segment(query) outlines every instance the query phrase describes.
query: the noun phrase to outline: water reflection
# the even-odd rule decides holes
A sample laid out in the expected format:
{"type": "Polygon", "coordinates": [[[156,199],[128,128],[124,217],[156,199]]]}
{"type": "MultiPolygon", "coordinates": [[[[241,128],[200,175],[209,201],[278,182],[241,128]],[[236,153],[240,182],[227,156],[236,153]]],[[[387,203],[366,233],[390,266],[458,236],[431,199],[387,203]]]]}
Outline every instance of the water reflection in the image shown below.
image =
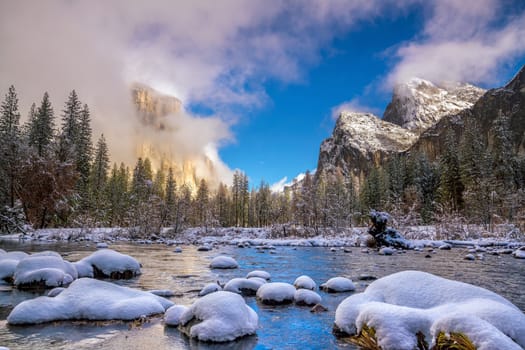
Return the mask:
{"type": "MultiPolygon", "coordinates": [[[[143,290],[168,289],[177,293],[171,300],[177,304],[190,305],[197,297],[197,291],[208,283],[219,281],[223,283],[234,277],[243,277],[252,270],[264,270],[272,273],[272,281],[292,283],[299,275],[307,274],[319,285],[334,276],[345,276],[353,279],[359,291],[363,291],[370,282],[356,280],[361,275],[371,275],[379,278],[401,270],[414,269],[430,272],[440,276],[474,284],[499,293],[525,311],[525,295],[521,291],[525,289],[525,261],[506,256],[485,255],[484,260],[464,261],[465,250],[461,249],[431,253],[410,251],[405,254],[390,256],[380,256],[374,253],[366,254],[357,248],[352,248],[350,254],[339,250],[333,252],[326,248],[302,248],[280,247],[273,251],[225,246],[206,252],[198,252],[194,246],[183,246],[183,253],[174,253],[173,248],[162,245],[115,244],[111,248],[135,257],[143,264],[142,274],[136,278],[115,283],[143,290]],[[233,270],[210,270],[209,265],[211,259],[221,253],[230,255],[238,261],[240,268],[233,270]]],[[[338,304],[351,293],[333,294],[319,292],[328,311],[320,313],[311,313],[308,307],[287,306],[271,307],[259,304],[254,297],[246,297],[246,302],[258,313],[260,327],[256,336],[247,337],[235,342],[216,344],[201,343],[187,338],[175,329],[164,326],[160,317],[137,329],[129,329],[126,323],[112,324],[102,327],[86,324],[51,324],[27,327],[7,327],[4,320],[12,307],[22,301],[39,295],[10,289],[9,285],[0,285],[0,345],[18,349],[50,348],[57,349],[208,349],[212,350],[231,349],[309,349],[313,348],[334,349],[355,349],[350,345],[338,340],[331,333],[335,310],[338,304]]],[[[57,244],[53,246],[34,244],[28,245],[12,244],[8,247],[2,245],[3,249],[28,251],[55,250],[67,256],[69,261],[76,261],[90,254],[95,249],[93,244],[57,244]]]]}

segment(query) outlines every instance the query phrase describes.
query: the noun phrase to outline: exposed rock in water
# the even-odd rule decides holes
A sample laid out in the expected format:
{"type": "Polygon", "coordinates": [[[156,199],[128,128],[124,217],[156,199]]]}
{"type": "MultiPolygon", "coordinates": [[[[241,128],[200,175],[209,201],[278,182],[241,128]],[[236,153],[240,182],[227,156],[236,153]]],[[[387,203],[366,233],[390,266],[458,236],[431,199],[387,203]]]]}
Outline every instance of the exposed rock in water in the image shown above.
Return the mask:
{"type": "Polygon", "coordinates": [[[405,249],[409,248],[408,242],[401,235],[398,231],[392,228],[387,227],[387,223],[390,217],[388,213],[384,212],[380,212],[373,210],[370,213],[370,219],[373,225],[369,228],[368,232],[375,240],[378,246],[384,246],[405,249]]]}

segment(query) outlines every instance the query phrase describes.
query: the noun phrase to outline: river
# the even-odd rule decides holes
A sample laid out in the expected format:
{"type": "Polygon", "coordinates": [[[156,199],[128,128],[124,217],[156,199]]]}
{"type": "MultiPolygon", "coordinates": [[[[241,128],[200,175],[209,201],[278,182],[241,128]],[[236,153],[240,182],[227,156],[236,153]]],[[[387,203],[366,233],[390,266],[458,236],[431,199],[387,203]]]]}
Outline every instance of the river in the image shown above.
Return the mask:
{"type": "MultiPolygon", "coordinates": [[[[359,291],[363,291],[369,282],[357,280],[359,275],[369,275],[379,278],[402,270],[421,270],[447,278],[474,284],[493,291],[507,298],[521,309],[525,311],[525,260],[516,259],[509,255],[496,256],[484,254],[484,260],[464,261],[466,250],[462,248],[455,248],[449,251],[422,252],[412,251],[391,256],[381,256],[375,252],[368,254],[362,252],[360,248],[350,248],[350,252],[318,247],[279,247],[263,250],[230,246],[221,246],[207,252],[199,252],[195,246],[182,246],[182,253],[173,253],[173,247],[159,244],[144,245],[125,243],[113,244],[111,248],[134,257],[143,264],[142,275],[130,280],[115,281],[115,283],[142,290],[167,289],[174,291],[177,295],[170,299],[177,304],[190,305],[197,297],[197,291],[208,283],[217,281],[225,282],[234,277],[243,277],[252,270],[265,270],[272,274],[272,281],[293,283],[298,276],[307,274],[319,285],[334,276],[345,276],[353,279],[359,291]],[[232,270],[212,270],[208,267],[211,259],[220,254],[226,254],[235,258],[240,268],[232,270]]],[[[191,341],[174,329],[164,326],[160,317],[138,327],[131,327],[129,323],[103,323],[99,324],[66,322],[20,327],[7,326],[6,317],[15,305],[38,294],[19,291],[6,284],[0,284],[0,346],[8,346],[11,350],[20,349],[212,349],[356,349],[352,345],[337,339],[331,334],[335,310],[338,304],[352,293],[330,294],[318,290],[328,311],[323,313],[311,313],[309,307],[288,306],[272,307],[260,305],[253,297],[247,297],[246,301],[259,315],[259,328],[256,336],[248,337],[236,342],[216,345],[191,341]]],[[[76,261],[88,255],[96,249],[93,243],[22,243],[2,240],[0,247],[6,251],[19,250],[30,252],[53,250],[62,254],[68,261],[76,261]]]]}

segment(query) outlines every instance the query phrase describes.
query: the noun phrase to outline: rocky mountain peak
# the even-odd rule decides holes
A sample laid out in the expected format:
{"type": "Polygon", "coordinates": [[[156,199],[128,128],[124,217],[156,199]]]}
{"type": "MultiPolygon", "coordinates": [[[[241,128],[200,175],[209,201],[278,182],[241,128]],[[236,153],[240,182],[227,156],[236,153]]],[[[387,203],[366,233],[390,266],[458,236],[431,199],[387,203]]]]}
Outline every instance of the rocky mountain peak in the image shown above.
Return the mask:
{"type": "Polygon", "coordinates": [[[337,121],[332,136],[321,143],[318,167],[320,171],[338,168],[345,174],[360,178],[366,175],[366,170],[374,164],[378,165],[391,154],[404,151],[411,147],[417,139],[417,135],[411,131],[394,124],[382,120],[378,117],[370,113],[342,112],[337,121]]]}
{"type": "Polygon", "coordinates": [[[510,90],[512,90],[525,94],[525,64],[516,75],[511,79],[509,83],[506,84],[504,88],[510,90]]]}
{"type": "Polygon", "coordinates": [[[392,99],[385,111],[383,116],[383,120],[393,123],[415,132],[420,133],[436,123],[445,115],[457,114],[462,110],[472,107],[475,102],[485,93],[485,90],[466,83],[461,83],[445,82],[438,85],[426,80],[418,78],[412,78],[408,82],[397,85],[394,89],[392,99]]]}

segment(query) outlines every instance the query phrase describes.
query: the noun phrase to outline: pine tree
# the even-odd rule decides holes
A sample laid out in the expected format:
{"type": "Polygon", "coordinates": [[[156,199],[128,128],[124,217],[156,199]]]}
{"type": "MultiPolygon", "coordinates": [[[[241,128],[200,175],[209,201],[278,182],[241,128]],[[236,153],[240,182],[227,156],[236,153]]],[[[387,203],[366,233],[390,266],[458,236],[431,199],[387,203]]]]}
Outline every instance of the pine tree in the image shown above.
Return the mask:
{"type": "Polygon", "coordinates": [[[38,156],[43,157],[49,153],[49,148],[53,140],[54,134],[54,115],[48,93],[45,92],[40,106],[37,110],[35,119],[33,121],[34,125],[30,125],[29,145],[34,148],[38,156]]]}
{"type": "Polygon", "coordinates": [[[198,186],[197,193],[195,201],[195,217],[197,225],[203,225],[207,228],[210,222],[209,192],[208,185],[205,179],[201,179],[198,186]]]}
{"type": "Polygon", "coordinates": [[[467,120],[465,126],[464,132],[460,141],[459,148],[460,170],[461,180],[464,185],[464,190],[463,195],[465,203],[465,209],[466,215],[472,219],[475,223],[489,225],[491,220],[491,210],[490,203],[492,190],[490,185],[492,176],[490,158],[486,152],[487,148],[486,141],[481,135],[481,130],[476,120],[467,120]]]}
{"type": "Polygon", "coordinates": [[[440,159],[441,172],[440,189],[441,202],[446,205],[449,206],[452,212],[458,212],[463,209],[463,194],[464,186],[461,180],[460,166],[457,151],[458,147],[454,133],[455,132],[450,131],[446,134],[445,141],[445,148],[440,159]]]}
{"type": "Polygon", "coordinates": [[[95,148],[94,160],[91,168],[89,181],[91,196],[91,202],[95,211],[101,212],[104,208],[103,202],[108,176],[109,169],[110,165],[108,148],[103,133],[99,139],[95,148]]]}
{"type": "Polygon", "coordinates": [[[0,205],[7,204],[12,208],[15,204],[15,189],[17,185],[20,162],[21,132],[20,131],[20,114],[18,110],[18,98],[14,86],[11,85],[0,108],[0,153],[1,157],[0,164],[0,192],[0,205]]]}
{"type": "Polygon", "coordinates": [[[177,196],[177,185],[174,177],[173,170],[171,167],[168,170],[168,174],[167,176],[165,190],[164,213],[163,215],[167,224],[172,225],[176,214],[177,196]]]}
{"type": "Polygon", "coordinates": [[[129,177],[129,172],[124,163],[121,163],[119,168],[115,162],[106,187],[105,196],[108,207],[108,224],[111,226],[115,225],[120,226],[126,225],[126,215],[129,205],[129,195],[128,191],[129,177]]]}
{"type": "Polygon", "coordinates": [[[493,171],[497,185],[501,191],[509,191],[513,189],[514,185],[514,164],[509,117],[503,114],[500,109],[498,118],[495,119],[493,123],[492,131],[494,139],[492,148],[493,160],[493,171]]]}
{"type": "Polygon", "coordinates": [[[76,167],[80,176],[78,185],[80,194],[83,196],[87,196],[87,186],[88,186],[91,163],[93,156],[92,134],[90,114],[87,104],[85,104],[80,112],[79,117],[78,133],[76,141],[76,167]]]}

